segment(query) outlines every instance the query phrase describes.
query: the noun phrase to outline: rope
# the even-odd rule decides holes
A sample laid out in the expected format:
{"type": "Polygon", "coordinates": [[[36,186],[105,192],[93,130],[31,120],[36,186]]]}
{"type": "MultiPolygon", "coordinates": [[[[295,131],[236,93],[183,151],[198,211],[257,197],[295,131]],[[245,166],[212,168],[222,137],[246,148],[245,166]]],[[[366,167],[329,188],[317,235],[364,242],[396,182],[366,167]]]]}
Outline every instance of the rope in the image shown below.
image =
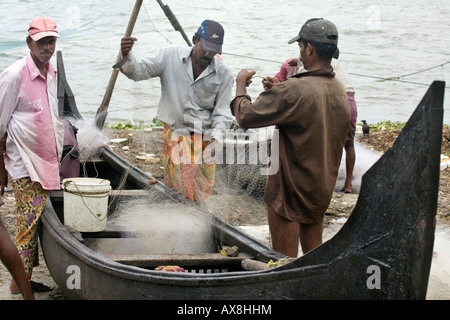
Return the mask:
{"type": "Polygon", "coordinates": [[[279,64],[283,63],[282,62],[274,60],[267,59],[254,57],[245,55],[231,53],[227,52],[223,52],[222,55],[228,55],[240,57],[249,59],[262,61],[274,63],[279,64]]]}
{"type": "MultiPolygon", "coordinates": [[[[394,81],[402,83],[418,85],[425,86],[427,87],[431,84],[427,83],[424,83],[409,81],[398,79],[401,77],[392,77],[384,78],[386,77],[373,76],[355,73],[351,73],[349,72],[348,74],[357,76],[362,77],[370,78],[379,80],[377,81],[379,82],[390,81],[394,81]]],[[[449,86],[445,86],[446,89],[450,89],[450,87],[449,86]]]]}
{"type": "Polygon", "coordinates": [[[434,66],[429,68],[417,71],[409,74],[406,74],[404,75],[398,77],[401,78],[417,74],[431,70],[436,68],[443,67],[445,65],[450,63],[450,61],[448,61],[439,65],[434,66]]]}
{"type": "Polygon", "coordinates": [[[145,5],[145,2],[143,2],[143,7],[150,22],[153,26],[155,28],[156,32],[160,34],[168,43],[173,44],[162,32],[160,32],[152,20],[147,9],[145,5]]]}
{"type": "MultiPolygon", "coordinates": [[[[441,64],[411,73],[400,76],[384,77],[367,75],[363,74],[353,73],[349,72],[348,74],[356,76],[370,78],[378,80],[379,82],[388,81],[395,81],[403,83],[412,84],[416,85],[429,86],[429,84],[417,82],[402,80],[400,78],[418,74],[434,69],[445,66],[450,63],[450,60],[441,64]]],[[[273,63],[281,64],[282,62],[274,60],[267,59],[254,57],[245,55],[231,53],[227,52],[223,52],[223,55],[227,55],[239,57],[249,59],[263,61],[273,63]]],[[[449,89],[450,87],[446,86],[445,88],[449,89]]]]}

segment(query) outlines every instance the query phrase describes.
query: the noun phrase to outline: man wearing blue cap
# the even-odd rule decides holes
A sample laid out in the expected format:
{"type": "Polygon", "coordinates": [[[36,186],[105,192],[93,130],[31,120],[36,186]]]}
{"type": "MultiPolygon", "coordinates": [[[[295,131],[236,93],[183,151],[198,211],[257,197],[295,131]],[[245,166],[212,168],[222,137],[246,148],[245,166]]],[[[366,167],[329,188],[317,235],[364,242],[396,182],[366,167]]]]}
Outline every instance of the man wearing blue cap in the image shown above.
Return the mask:
{"type": "Polygon", "coordinates": [[[224,30],[220,23],[210,20],[204,20],[193,37],[193,47],[167,47],[159,50],[154,57],[136,58],[131,51],[137,39],[132,37],[123,38],[121,42],[122,61],[115,65],[129,78],[135,81],[139,81],[157,77],[161,78],[161,96],[157,113],[157,119],[164,123],[164,140],[163,144],[164,162],[164,183],[185,195],[191,200],[204,200],[208,198],[214,184],[215,174],[215,164],[202,158],[202,153],[210,141],[221,140],[225,132],[230,126],[233,119],[229,107],[232,96],[233,77],[231,69],[217,56],[222,53],[224,30]]]}

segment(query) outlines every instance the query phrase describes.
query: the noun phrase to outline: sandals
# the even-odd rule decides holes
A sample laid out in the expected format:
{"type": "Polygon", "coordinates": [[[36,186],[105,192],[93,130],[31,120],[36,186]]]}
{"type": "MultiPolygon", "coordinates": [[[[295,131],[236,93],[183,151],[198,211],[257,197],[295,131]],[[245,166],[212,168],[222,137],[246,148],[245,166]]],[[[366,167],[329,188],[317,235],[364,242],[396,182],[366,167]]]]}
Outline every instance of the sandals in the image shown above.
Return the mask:
{"type": "MultiPolygon", "coordinates": [[[[36,293],[52,291],[53,289],[47,286],[42,283],[33,281],[30,281],[31,287],[33,292],[38,292],[36,293]]],[[[21,291],[19,290],[17,291],[11,291],[11,294],[21,294],[21,291]]]]}
{"type": "Polygon", "coordinates": [[[33,292],[45,292],[52,291],[53,289],[43,284],[43,283],[31,281],[31,284],[33,292]]]}

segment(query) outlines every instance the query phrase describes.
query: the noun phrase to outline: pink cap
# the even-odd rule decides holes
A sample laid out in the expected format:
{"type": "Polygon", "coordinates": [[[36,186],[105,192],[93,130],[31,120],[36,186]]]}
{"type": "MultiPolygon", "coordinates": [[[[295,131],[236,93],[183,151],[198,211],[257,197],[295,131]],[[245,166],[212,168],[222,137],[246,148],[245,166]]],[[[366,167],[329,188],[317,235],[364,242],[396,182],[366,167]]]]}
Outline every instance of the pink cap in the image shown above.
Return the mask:
{"type": "Polygon", "coordinates": [[[52,19],[44,17],[39,17],[31,21],[30,26],[28,30],[29,36],[35,41],[37,41],[45,37],[51,36],[59,38],[59,35],[57,31],[57,26],[56,24],[52,19]]]}

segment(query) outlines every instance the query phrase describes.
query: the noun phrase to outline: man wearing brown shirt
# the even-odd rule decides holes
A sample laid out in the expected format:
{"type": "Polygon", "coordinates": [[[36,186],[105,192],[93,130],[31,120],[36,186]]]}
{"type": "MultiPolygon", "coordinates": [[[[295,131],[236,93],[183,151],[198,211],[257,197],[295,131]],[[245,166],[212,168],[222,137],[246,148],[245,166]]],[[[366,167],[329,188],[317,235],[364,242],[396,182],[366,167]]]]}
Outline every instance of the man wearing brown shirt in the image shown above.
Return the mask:
{"type": "MultiPolygon", "coordinates": [[[[337,47],[338,33],[334,24],[324,19],[310,19],[302,27],[298,35],[288,43],[299,42],[301,60],[307,72],[299,74],[262,92],[253,103],[245,91],[255,73],[243,69],[236,78],[236,98],[230,103],[231,111],[242,128],[254,128],[275,125],[279,135],[279,141],[271,141],[279,144],[279,170],[268,177],[264,198],[268,208],[268,216],[273,248],[290,257],[297,257],[299,238],[303,253],[310,251],[322,243],[323,219],[331,199],[335,185],[350,118],[348,104],[345,90],[335,77],[330,63],[337,47]]],[[[269,77],[267,81],[262,81],[266,88],[276,81],[269,77]]]]}

